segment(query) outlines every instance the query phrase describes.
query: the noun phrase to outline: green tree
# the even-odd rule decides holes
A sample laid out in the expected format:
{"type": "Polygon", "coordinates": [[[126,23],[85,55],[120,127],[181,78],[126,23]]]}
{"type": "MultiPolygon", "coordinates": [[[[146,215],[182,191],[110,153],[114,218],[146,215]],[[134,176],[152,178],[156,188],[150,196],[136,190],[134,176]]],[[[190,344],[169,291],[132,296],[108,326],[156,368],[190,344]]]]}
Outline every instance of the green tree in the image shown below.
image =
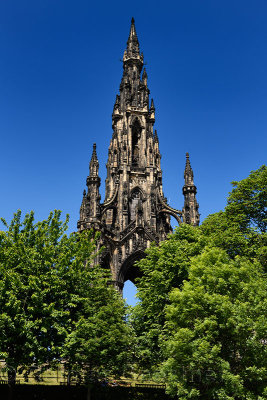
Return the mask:
{"type": "MultiPolygon", "coordinates": [[[[9,225],[2,219],[6,229],[0,233],[0,357],[6,361],[10,381],[14,380],[18,369],[27,373],[31,365],[47,367],[60,360],[63,355],[67,358],[71,339],[74,344],[74,333],[78,339],[78,327],[89,325],[91,316],[104,323],[113,327],[111,318],[112,310],[117,316],[117,329],[128,333],[124,316],[125,309],[121,299],[117,298],[113,288],[107,286],[107,272],[99,267],[91,268],[91,263],[96,251],[96,240],[91,231],[85,231],[80,234],[74,233],[68,236],[66,234],[68,218],[63,223],[60,219],[60,211],[51,212],[48,219],[41,222],[34,223],[34,213],[27,214],[22,222],[20,211],[15,214],[13,219],[9,225]],[[104,311],[103,304],[109,298],[110,313],[104,311]]],[[[103,361],[102,353],[110,351],[108,341],[102,341],[102,347],[98,349],[99,360],[103,361]]],[[[117,345],[112,346],[115,354],[112,361],[116,363],[121,353],[120,340],[117,345]]],[[[90,330],[91,341],[99,341],[99,329],[90,330]]]]}
{"type": "Polygon", "coordinates": [[[139,280],[137,284],[137,294],[140,301],[135,307],[133,313],[133,323],[138,339],[138,363],[143,373],[151,373],[158,368],[163,358],[161,350],[159,346],[159,339],[165,320],[165,307],[169,300],[169,293],[175,287],[180,287],[185,279],[188,277],[188,270],[191,258],[200,253],[206,244],[207,240],[198,228],[183,224],[165,241],[158,246],[152,245],[152,247],[146,250],[147,257],[141,260],[138,264],[143,276],[139,280]]]}
{"type": "Polygon", "coordinates": [[[254,227],[261,232],[266,232],[267,224],[267,168],[264,164],[257,171],[252,171],[248,177],[238,182],[234,181],[232,183],[234,187],[228,198],[226,212],[228,218],[235,221],[239,224],[242,231],[249,227],[254,227]]]}
{"type": "Polygon", "coordinates": [[[246,259],[238,256],[233,261],[223,250],[216,248],[207,248],[202,254],[192,259],[190,264],[188,281],[184,281],[183,287],[172,290],[170,297],[171,304],[166,307],[166,320],[165,329],[161,337],[163,353],[166,361],[162,365],[161,370],[168,387],[169,393],[178,395],[179,399],[220,399],[224,400],[249,399],[262,399],[266,397],[267,355],[266,343],[267,337],[267,300],[266,296],[267,282],[258,263],[252,263],[246,259]]]}
{"type": "Polygon", "coordinates": [[[227,211],[217,213],[209,215],[203,222],[200,228],[202,234],[206,236],[211,245],[224,249],[230,257],[234,258],[236,255],[245,256],[251,260],[257,259],[267,272],[267,234],[259,232],[250,227],[240,228],[239,219],[233,219],[228,215],[227,211]]]}
{"type": "Polygon", "coordinates": [[[1,358],[5,359],[8,369],[9,381],[15,379],[17,369],[25,370],[31,364],[47,363],[59,355],[59,348],[62,343],[66,328],[64,323],[67,319],[68,312],[64,307],[64,292],[61,296],[63,270],[68,268],[68,261],[62,263],[62,255],[69,243],[64,233],[67,228],[67,220],[61,223],[59,210],[50,214],[47,220],[34,224],[34,213],[27,214],[21,222],[21,212],[18,211],[9,225],[2,219],[7,231],[0,231],[0,328],[0,350],[1,358]]]}
{"type": "Polygon", "coordinates": [[[72,302],[75,303],[75,318],[72,319],[63,349],[62,356],[67,364],[70,374],[77,377],[94,381],[112,376],[117,377],[129,373],[133,357],[134,339],[134,335],[132,330],[126,319],[128,310],[121,296],[110,283],[110,272],[96,266],[92,268],[88,262],[86,262],[79,278],[78,287],[72,302]]]}
{"type": "MultiPolygon", "coordinates": [[[[218,248],[224,250],[230,258],[234,260],[236,256],[245,256],[250,263],[258,262],[267,270],[267,234],[251,226],[252,222],[245,224],[241,223],[244,219],[242,210],[233,210],[234,206],[229,199],[225,211],[210,215],[199,228],[181,224],[166,241],[161,243],[159,247],[153,246],[147,250],[147,257],[138,263],[143,275],[138,282],[138,296],[140,300],[133,313],[133,322],[137,334],[139,346],[138,360],[141,370],[153,372],[158,370],[165,357],[159,344],[159,339],[166,320],[165,308],[170,302],[170,294],[173,288],[181,288],[184,280],[188,280],[188,272],[193,257],[200,255],[207,248],[218,248]]],[[[262,176],[266,168],[262,167],[259,171],[251,174],[249,181],[252,186],[250,191],[252,199],[253,187],[255,183],[255,176],[261,176],[257,197],[261,200],[266,190],[262,176]]],[[[254,205],[262,209],[262,201],[258,201],[254,205]]],[[[239,188],[243,187],[242,182],[235,186],[239,188]]]]}

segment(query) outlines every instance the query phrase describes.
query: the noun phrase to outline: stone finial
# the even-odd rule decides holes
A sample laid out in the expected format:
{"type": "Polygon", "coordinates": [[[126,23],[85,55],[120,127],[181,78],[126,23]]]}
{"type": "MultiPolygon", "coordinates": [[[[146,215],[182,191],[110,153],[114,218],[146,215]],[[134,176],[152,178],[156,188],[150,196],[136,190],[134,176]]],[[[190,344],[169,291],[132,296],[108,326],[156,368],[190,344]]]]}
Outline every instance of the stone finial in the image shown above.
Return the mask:
{"type": "Polygon", "coordinates": [[[185,185],[190,184],[188,185],[193,185],[194,183],[193,179],[194,177],[192,168],[190,163],[189,154],[190,153],[186,152],[186,164],[184,173],[185,185]]]}
{"type": "Polygon", "coordinates": [[[155,110],[154,101],[152,97],[151,101],[150,112],[155,112],[155,110]]]}
{"type": "Polygon", "coordinates": [[[146,68],[144,68],[142,76],[142,80],[144,83],[144,80],[147,80],[147,75],[146,68]]]}
{"type": "Polygon", "coordinates": [[[130,31],[127,43],[127,52],[130,53],[138,53],[139,55],[139,43],[136,31],[134,18],[132,18],[131,23],[130,31]]]}
{"type": "Polygon", "coordinates": [[[183,222],[196,226],[199,225],[199,219],[200,215],[198,211],[199,206],[196,200],[197,189],[194,183],[193,177],[193,171],[191,166],[189,157],[189,153],[187,151],[186,156],[186,162],[184,174],[185,183],[183,187],[184,203],[184,207],[182,212],[183,218],[183,222]]]}
{"type": "Polygon", "coordinates": [[[98,176],[99,163],[98,160],[96,150],[96,143],[94,143],[93,146],[93,150],[91,159],[89,167],[90,175],[91,176],[98,176]]]}

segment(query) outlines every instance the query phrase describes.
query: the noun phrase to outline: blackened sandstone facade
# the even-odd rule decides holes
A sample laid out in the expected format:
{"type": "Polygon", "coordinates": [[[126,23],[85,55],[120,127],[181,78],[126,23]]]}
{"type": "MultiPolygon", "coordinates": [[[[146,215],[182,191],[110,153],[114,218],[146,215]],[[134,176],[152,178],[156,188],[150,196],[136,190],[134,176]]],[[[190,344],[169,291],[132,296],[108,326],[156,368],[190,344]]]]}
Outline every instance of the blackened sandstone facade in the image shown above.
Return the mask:
{"type": "Polygon", "coordinates": [[[134,265],[135,261],[144,257],[144,251],[153,242],[157,243],[166,239],[168,234],[172,232],[170,221],[170,216],[174,217],[179,223],[183,222],[193,225],[199,225],[198,204],[196,200],[196,187],[193,180],[193,172],[190,164],[188,152],[186,156],[186,165],[184,174],[185,182],[183,189],[184,199],[184,206],[182,211],[176,210],[169,205],[163,193],[162,182],[161,157],[157,132],[153,127],[155,122],[155,109],[153,99],[149,100],[150,92],[147,85],[147,74],[143,64],[143,55],[140,50],[133,18],[126,49],[123,56],[123,74],[120,86],[120,91],[116,98],[112,116],[113,135],[109,146],[107,166],[107,176],[105,184],[105,200],[101,204],[99,195],[100,179],[98,172],[99,164],[96,151],[96,145],[94,144],[86,184],[88,189],[84,191],[78,224],[79,231],[92,228],[101,231],[101,244],[105,246],[105,250],[95,261],[105,266],[110,267],[113,280],[116,287],[121,291],[125,281],[129,279],[134,282],[139,270],[134,265]]]}

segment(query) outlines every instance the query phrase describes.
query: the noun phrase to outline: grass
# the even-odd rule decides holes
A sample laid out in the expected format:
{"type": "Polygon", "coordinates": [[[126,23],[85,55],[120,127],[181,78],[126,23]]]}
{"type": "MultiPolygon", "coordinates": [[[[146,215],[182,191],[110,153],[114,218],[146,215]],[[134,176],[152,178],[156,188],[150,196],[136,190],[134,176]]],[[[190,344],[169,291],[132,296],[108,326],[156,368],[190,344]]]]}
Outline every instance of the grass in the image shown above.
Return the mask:
{"type": "MultiPolygon", "coordinates": [[[[57,369],[53,370],[49,369],[40,374],[39,379],[35,376],[33,368],[26,379],[23,373],[17,373],[16,378],[19,382],[24,384],[49,385],[59,385],[61,381],[62,382],[67,380],[66,378],[66,374],[64,368],[64,364],[59,364],[57,369]]],[[[0,380],[7,380],[7,374],[4,362],[0,361],[0,380]]],[[[38,371],[37,369],[36,372],[38,371]]]]}
{"type": "MultiPolygon", "coordinates": [[[[59,385],[63,383],[67,384],[67,373],[64,367],[64,363],[60,363],[56,369],[48,369],[39,375],[39,379],[37,379],[34,373],[34,369],[33,367],[27,378],[25,378],[24,373],[17,373],[16,379],[20,384],[41,385],[59,385]]],[[[156,384],[156,382],[149,380],[144,381],[140,379],[136,374],[131,378],[125,378],[115,379],[111,377],[107,380],[110,382],[116,381],[119,385],[126,386],[134,386],[139,383],[152,384],[156,384]]],[[[7,380],[7,374],[5,366],[5,362],[0,360],[0,380],[7,380]]],[[[41,370],[37,369],[36,368],[35,373],[41,370]]]]}

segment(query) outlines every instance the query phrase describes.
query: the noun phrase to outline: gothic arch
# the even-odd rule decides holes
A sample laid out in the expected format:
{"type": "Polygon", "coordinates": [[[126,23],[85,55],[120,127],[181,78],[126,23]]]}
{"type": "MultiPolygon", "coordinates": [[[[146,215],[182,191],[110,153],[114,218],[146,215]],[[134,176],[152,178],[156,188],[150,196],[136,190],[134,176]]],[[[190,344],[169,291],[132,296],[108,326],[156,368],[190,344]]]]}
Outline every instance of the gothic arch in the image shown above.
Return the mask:
{"type": "Polygon", "coordinates": [[[136,282],[136,278],[140,277],[141,275],[140,271],[138,267],[134,265],[136,261],[138,261],[145,257],[145,253],[141,250],[138,250],[132,254],[124,260],[119,271],[117,281],[121,283],[122,285],[128,280],[135,284],[136,282]]]}
{"type": "Polygon", "coordinates": [[[143,128],[144,130],[144,126],[142,125],[142,121],[140,117],[136,115],[135,115],[133,116],[132,116],[130,121],[129,126],[132,128],[135,123],[138,122],[142,130],[143,128]]]}
{"type": "Polygon", "coordinates": [[[141,197],[142,201],[146,200],[146,195],[143,189],[139,186],[135,186],[135,187],[131,189],[130,193],[130,197],[129,195],[130,199],[134,193],[134,192],[139,191],[141,193],[141,197]]]}

